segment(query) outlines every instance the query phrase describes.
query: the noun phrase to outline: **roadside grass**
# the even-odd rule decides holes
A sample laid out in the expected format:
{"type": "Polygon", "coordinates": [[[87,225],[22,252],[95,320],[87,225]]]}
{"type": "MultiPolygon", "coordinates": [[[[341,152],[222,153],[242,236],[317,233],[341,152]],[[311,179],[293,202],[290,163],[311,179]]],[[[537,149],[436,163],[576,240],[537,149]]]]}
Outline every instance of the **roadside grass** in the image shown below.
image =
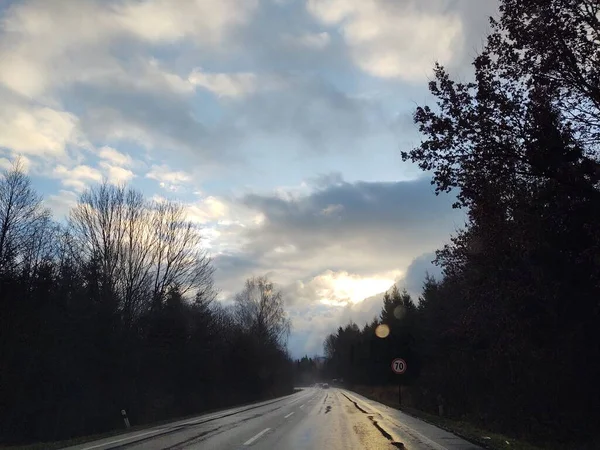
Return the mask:
{"type": "Polygon", "coordinates": [[[398,399],[398,386],[392,386],[370,387],[364,386],[355,386],[352,390],[363,396],[399,410],[445,430],[451,432],[468,441],[490,450],[547,450],[558,447],[547,446],[541,447],[532,444],[525,441],[480,428],[465,420],[457,420],[448,418],[425,412],[415,408],[403,406],[399,408],[398,399]]]}
{"type": "MultiPolygon", "coordinates": [[[[0,443],[0,450],[54,450],[87,443],[98,440],[122,435],[163,425],[217,412],[233,408],[248,406],[254,403],[275,399],[279,397],[269,397],[253,402],[229,406],[221,408],[203,411],[189,415],[171,418],[156,422],[142,424],[126,428],[117,429],[98,434],[75,437],[70,439],[52,442],[44,442],[21,445],[5,445],[0,443]]],[[[302,390],[294,388],[293,392],[280,397],[282,397],[294,394],[302,390]]]]}

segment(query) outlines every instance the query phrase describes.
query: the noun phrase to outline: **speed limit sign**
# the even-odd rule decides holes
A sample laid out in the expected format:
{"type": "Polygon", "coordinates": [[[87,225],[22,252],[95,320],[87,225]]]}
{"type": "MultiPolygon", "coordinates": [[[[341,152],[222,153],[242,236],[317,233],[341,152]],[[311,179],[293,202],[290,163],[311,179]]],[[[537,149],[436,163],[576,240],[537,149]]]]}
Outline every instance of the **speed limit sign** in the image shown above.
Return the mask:
{"type": "Polygon", "coordinates": [[[402,359],[401,358],[397,358],[392,361],[392,368],[393,372],[397,374],[402,374],[406,372],[407,366],[406,362],[402,359]]]}

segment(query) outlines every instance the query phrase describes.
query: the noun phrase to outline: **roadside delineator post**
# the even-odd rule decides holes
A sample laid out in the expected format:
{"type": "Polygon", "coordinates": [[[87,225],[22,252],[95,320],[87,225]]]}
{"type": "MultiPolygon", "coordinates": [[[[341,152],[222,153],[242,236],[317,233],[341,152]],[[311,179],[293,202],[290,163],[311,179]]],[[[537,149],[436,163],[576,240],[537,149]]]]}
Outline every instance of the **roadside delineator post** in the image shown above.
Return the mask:
{"type": "Polygon", "coordinates": [[[130,428],[130,426],[131,426],[125,409],[122,409],[121,412],[122,417],[123,417],[126,428],[130,428]]]}
{"type": "Polygon", "coordinates": [[[444,399],[442,395],[438,393],[437,397],[438,409],[439,415],[440,417],[444,415],[444,399]]]}

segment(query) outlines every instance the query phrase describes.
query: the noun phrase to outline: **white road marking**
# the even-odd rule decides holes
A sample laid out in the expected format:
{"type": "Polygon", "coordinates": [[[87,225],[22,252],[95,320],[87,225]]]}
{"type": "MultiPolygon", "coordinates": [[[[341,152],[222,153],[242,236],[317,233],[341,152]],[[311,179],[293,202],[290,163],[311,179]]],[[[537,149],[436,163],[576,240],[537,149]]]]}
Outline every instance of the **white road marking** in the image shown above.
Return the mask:
{"type": "Polygon", "coordinates": [[[86,447],[81,450],[90,450],[99,448],[110,445],[128,440],[133,439],[151,434],[155,433],[159,433],[163,431],[164,431],[164,429],[160,429],[158,430],[154,430],[143,433],[138,434],[120,439],[88,447],[86,447]]]}
{"type": "Polygon", "coordinates": [[[262,436],[267,433],[270,429],[271,428],[266,428],[253,437],[246,441],[243,445],[247,445],[246,446],[250,445],[257,440],[262,436]]]}
{"type": "MultiPolygon", "coordinates": [[[[149,431],[107,442],[86,447],[80,450],[91,450],[100,448],[114,444],[141,437],[156,433],[164,432],[167,427],[165,427],[158,429],[149,431]]],[[[222,413],[206,417],[200,417],[194,420],[182,423],[172,423],[171,426],[179,426],[192,425],[214,419],[223,417],[223,412],[226,415],[232,415],[240,412],[244,412],[243,406],[241,408],[223,411],[222,413]]],[[[300,395],[297,399],[293,400],[290,405],[304,398],[306,396],[300,395]]],[[[267,406],[260,404],[255,407],[267,406]]],[[[278,401],[276,401],[271,401],[272,404],[278,401]]]]}
{"type": "Polygon", "coordinates": [[[299,407],[302,408],[305,406],[305,405],[304,404],[299,407]]]}
{"type": "Polygon", "coordinates": [[[283,417],[286,419],[293,415],[295,413],[293,412],[290,413],[283,417]]]}

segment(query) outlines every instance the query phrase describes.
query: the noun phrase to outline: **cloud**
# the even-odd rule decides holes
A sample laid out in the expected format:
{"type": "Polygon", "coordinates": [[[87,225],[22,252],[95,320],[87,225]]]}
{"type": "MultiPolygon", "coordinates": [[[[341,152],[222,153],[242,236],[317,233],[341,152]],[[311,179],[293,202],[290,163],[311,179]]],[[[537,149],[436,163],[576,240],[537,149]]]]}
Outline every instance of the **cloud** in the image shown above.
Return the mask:
{"type": "Polygon", "coordinates": [[[324,32],[312,33],[303,33],[298,35],[284,34],[282,37],[283,41],[291,46],[300,47],[315,50],[322,50],[329,46],[331,42],[331,37],[328,32],[322,31],[324,32]]]}
{"type": "MultiPolygon", "coordinates": [[[[7,133],[2,130],[2,145],[19,151],[58,152],[69,142],[70,134],[77,124],[85,135],[101,145],[111,140],[135,142],[149,148],[183,149],[189,152],[201,147],[213,149],[207,142],[207,134],[203,126],[194,116],[191,101],[196,88],[182,73],[188,73],[190,69],[174,70],[170,57],[177,54],[178,49],[163,61],[153,55],[169,55],[160,48],[177,43],[189,45],[205,54],[218,53],[229,47],[227,43],[236,29],[248,21],[259,4],[254,0],[224,0],[216,3],[208,0],[160,1],[108,1],[86,0],[77,1],[59,0],[50,3],[43,0],[31,0],[14,4],[3,10],[0,38],[0,89],[0,101],[4,102],[8,91],[25,99],[34,99],[45,106],[28,105],[19,115],[6,110],[7,133]],[[79,119],[72,113],[62,112],[55,106],[68,102],[70,109],[78,111],[79,119]]],[[[234,134],[216,131],[215,136],[234,134]]],[[[219,138],[221,144],[229,138],[219,138]]]]}
{"type": "Polygon", "coordinates": [[[77,1],[76,8],[72,1],[58,0],[50,3],[44,0],[12,4],[5,12],[0,58],[3,62],[0,72],[0,81],[21,94],[32,97],[41,95],[53,86],[76,81],[98,80],[119,71],[120,63],[111,53],[111,45],[118,41],[154,45],[164,45],[190,38],[198,45],[218,45],[224,42],[232,29],[248,20],[257,6],[257,0],[223,0],[216,3],[210,0],[183,0],[176,3],[168,0],[148,1],[126,1],[122,2],[85,0],[77,1]]]}
{"type": "Polygon", "coordinates": [[[153,165],[150,170],[146,175],[146,178],[153,179],[159,182],[159,185],[163,188],[170,191],[178,191],[182,186],[191,182],[192,178],[189,173],[182,171],[175,171],[171,169],[166,165],[153,165]]]}
{"type": "Polygon", "coordinates": [[[234,73],[230,74],[224,73],[204,73],[201,69],[197,68],[189,75],[188,79],[193,85],[200,86],[204,88],[218,96],[235,98],[248,95],[257,90],[257,78],[255,74],[251,73],[234,73]]]}
{"type": "MultiPolygon", "coordinates": [[[[275,196],[247,195],[243,201],[246,206],[262,213],[266,218],[264,226],[249,230],[257,247],[265,248],[289,244],[293,244],[305,254],[325,251],[329,246],[333,249],[342,244],[346,247],[343,252],[347,254],[364,249],[381,250],[381,257],[400,247],[406,253],[417,251],[426,243],[430,245],[439,243],[439,231],[449,226],[460,214],[450,208],[451,200],[449,196],[436,197],[428,180],[422,179],[416,181],[398,182],[341,182],[314,190],[311,194],[298,199],[290,200],[275,196]],[[323,210],[331,210],[333,204],[336,214],[323,214],[323,210]]],[[[360,267],[360,258],[353,265],[360,267]]]]}
{"type": "Polygon", "coordinates": [[[276,78],[276,82],[286,87],[277,91],[276,96],[268,89],[258,90],[250,101],[231,106],[228,112],[232,121],[238,124],[238,129],[241,133],[266,136],[272,138],[283,138],[289,141],[300,143],[303,152],[335,152],[343,149],[348,150],[348,146],[357,147],[357,143],[372,133],[380,132],[386,128],[379,106],[368,99],[356,98],[339,89],[325,78],[320,76],[287,74],[276,78]]]}
{"type": "Polygon", "coordinates": [[[44,198],[44,203],[52,212],[56,220],[60,220],[64,219],[68,216],[71,209],[77,204],[78,198],[78,194],[75,192],[67,190],[60,190],[58,193],[49,195],[44,198]]]}
{"type": "Polygon", "coordinates": [[[11,155],[11,157],[0,157],[0,170],[4,171],[5,170],[9,170],[13,168],[16,161],[18,158],[19,162],[20,168],[24,173],[29,174],[32,166],[32,161],[27,157],[21,154],[11,155]]]}
{"type": "Polygon", "coordinates": [[[102,174],[98,169],[85,165],[79,165],[72,168],[68,168],[63,165],[57,165],[52,172],[52,176],[60,180],[62,185],[66,187],[69,187],[77,191],[82,191],[86,189],[90,183],[97,183],[102,181],[102,174]]]}
{"type": "Polygon", "coordinates": [[[293,357],[298,358],[304,355],[323,355],[323,343],[327,335],[335,332],[340,326],[344,327],[351,321],[357,324],[361,327],[370,322],[380,314],[383,302],[383,295],[374,295],[358,303],[350,303],[342,307],[334,307],[318,303],[298,305],[287,307],[292,323],[292,333],[289,340],[288,346],[293,357]]]}
{"type": "Polygon", "coordinates": [[[435,252],[429,252],[415,258],[408,267],[404,276],[398,283],[400,288],[406,288],[416,302],[421,294],[423,285],[426,275],[432,276],[439,281],[442,277],[442,272],[441,268],[432,262],[435,258],[435,252]]]}
{"type": "Polygon", "coordinates": [[[402,276],[396,271],[373,278],[364,278],[350,275],[346,272],[333,273],[329,271],[305,283],[299,281],[287,287],[283,290],[287,309],[290,313],[293,325],[289,346],[294,357],[300,357],[306,354],[310,355],[323,354],[322,344],[327,335],[335,332],[339,326],[344,326],[351,321],[362,327],[380,315],[383,304],[383,295],[395,283],[402,289],[406,288],[413,299],[417,303],[422,290],[424,280],[427,273],[439,279],[442,270],[431,263],[435,255],[431,252],[416,257],[410,264],[402,276]],[[347,286],[349,295],[336,295],[336,281],[342,281],[342,286],[347,286]],[[335,300],[314,301],[315,298],[331,298],[335,300]],[[361,284],[363,296],[359,295],[361,284]]]}
{"type": "Polygon", "coordinates": [[[466,42],[472,43],[475,37],[471,31],[473,27],[481,29],[477,23],[481,20],[480,14],[493,13],[497,2],[478,2],[474,8],[468,1],[468,7],[456,6],[457,1],[451,5],[442,0],[436,0],[425,2],[410,0],[391,2],[383,0],[307,0],[307,10],[323,24],[338,28],[341,33],[355,64],[368,74],[377,77],[416,82],[424,80],[430,72],[435,61],[445,64],[462,62],[466,42]]]}
{"type": "Polygon", "coordinates": [[[213,196],[209,196],[199,201],[188,205],[187,208],[188,219],[199,224],[204,224],[216,221],[227,216],[228,212],[228,207],[224,202],[213,196]]]}
{"type": "Polygon", "coordinates": [[[337,271],[327,270],[306,282],[297,281],[286,287],[286,297],[289,305],[318,302],[330,306],[344,306],[359,303],[374,295],[388,290],[402,273],[400,270],[393,270],[386,273],[381,273],[368,276],[364,276],[349,273],[343,270],[337,271]]]}
{"type": "Polygon", "coordinates": [[[99,149],[98,155],[100,158],[112,164],[119,166],[127,167],[132,166],[133,162],[132,158],[128,155],[120,152],[113,148],[108,146],[105,146],[99,149]]]}
{"type": "Polygon", "coordinates": [[[105,177],[109,183],[120,185],[128,182],[136,176],[131,170],[116,166],[106,162],[107,161],[102,161],[99,165],[105,173],[105,177]]]}
{"type": "Polygon", "coordinates": [[[17,153],[41,156],[60,157],[65,155],[66,148],[70,144],[79,142],[78,120],[73,114],[47,107],[34,106],[30,107],[5,102],[0,110],[0,147],[8,148],[17,153]]]}
{"type": "MultiPolygon", "coordinates": [[[[274,280],[285,287],[300,282],[304,289],[294,288],[301,302],[316,302],[328,298],[333,301],[341,301],[344,283],[351,286],[353,280],[359,280],[357,286],[368,286],[371,280],[384,280],[390,285],[402,276],[415,258],[442,245],[453,231],[464,223],[463,212],[451,209],[452,196],[435,196],[428,179],[402,182],[346,182],[336,176],[318,178],[308,192],[291,196],[252,194],[237,200],[238,206],[247,209],[245,220],[240,221],[242,225],[228,230],[236,236],[237,247],[216,255],[217,277],[221,285],[239,286],[247,276],[269,273],[274,280]],[[317,293],[324,290],[329,290],[330,297],[317,293]],[[332,284],[326,289],[323,283],[329,279],[332,284]],[[332,288],[336,277],[340,278],[336,288],[332,288]],[[249,217],[262,218],[252,222],[249,217]]],[[[364,291],[361,287],[361,297],[379,293],[377,289],[364,291]]]]}
{"type": "Polygon", "coordinates": [[[236,26],[245,23],[251,16],[258,5],[258,0],[221,0],[217,2],[210,0],[188,0],[180,1],[175,4],[170,0],[157,0],[151,1],[133,2],[129,1],[116,9],[117,22],[125,30],[142,40],[154,43],[171,43],[189,37],[202,44],[220,44],[226,37],[227,32],[236,26]]]}

